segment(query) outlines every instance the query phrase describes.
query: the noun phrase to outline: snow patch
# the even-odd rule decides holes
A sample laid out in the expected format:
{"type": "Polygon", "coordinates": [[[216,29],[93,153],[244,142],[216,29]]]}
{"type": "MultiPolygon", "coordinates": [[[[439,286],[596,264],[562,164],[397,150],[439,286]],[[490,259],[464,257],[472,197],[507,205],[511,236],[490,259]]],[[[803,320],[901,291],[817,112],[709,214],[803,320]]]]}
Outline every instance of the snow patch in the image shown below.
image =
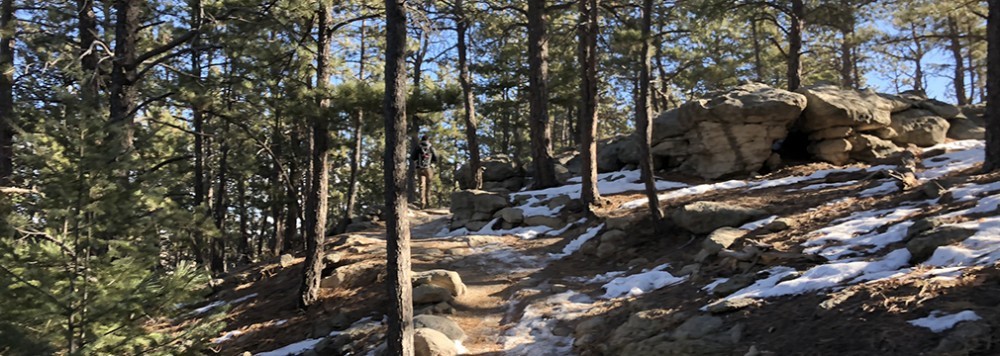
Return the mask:
{"type": "Polygon", "coordinates": [[[771,223],[779,217],[775,215],[763,219],[747,223],[739,227],[739,229],[751,231],[758,229],[771,223]]]}
{"type": "Polygon", "coordinates": [[[325,338],[317,338],[315,339],[306,339],[286,346],[272,351],[256,354],[256,356],[281,356],[298,355],[306,351],[314,349],[317,344],[325,338]]]}
{"type": "Polygon", "coordinates": [[[899,187],[895,181],[886,181],[881,184],[877,186],[863,190],[858,196],[862,198],[881,196],[893,193],[899,191],[899,187]]]}
{"type": "Polygon", "coordinates": [[[579,318],[592,308],[593,301],[585,295],[572,291],[569,291],[554,295],[526,307],[518,323],[506,331],[501,340],[506,355],[568,355],[572,353],[574,339],[570,336],[560,336],[553,333],[559,321],[573,320],[579,318]]]}
{"type": "Polygon", "coordinates": [[[928,328],[933,332],[938,333],[952,328],[957,324],[964,321],[973,321],[982,319],[973,311],[967,310],[953,314],[944,314],[943,312],[935,310],[927,317],[917,319],[908,321],[908,323],[916,326],[928,328]]]}
{"type": "Polygon", "coordinates": [[[605,225],[603,224],[590,228],[585,232],[565,246],[562,252],[557,254],[550,254],[550,257],[554,259],[560,259],[566,257],[579,250],[583,245],[585,243],[596,236],[605,225]]]}
{"type": "Polygon", "coordinates": [[[624,277],[619,277],[612,280],[603,286],[606,291],[602,298],[608,299],[620,297],[628,297],[637,296],[646,293],[668,286],[677,284],[686,280],[686,277],[676,277],[663,270],[669,266],[665,264],[655,268],[652,270],[624,277]]]}

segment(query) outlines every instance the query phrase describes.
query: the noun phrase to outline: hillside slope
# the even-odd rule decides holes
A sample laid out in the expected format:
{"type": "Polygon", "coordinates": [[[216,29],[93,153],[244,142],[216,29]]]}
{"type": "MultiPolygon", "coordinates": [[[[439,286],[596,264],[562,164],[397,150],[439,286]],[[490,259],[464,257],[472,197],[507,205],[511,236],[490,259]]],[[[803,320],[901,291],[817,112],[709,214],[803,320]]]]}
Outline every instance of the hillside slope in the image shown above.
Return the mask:
{"type": "MultiPolygon", "coordinates": [[[[513,193],[510,199],[523,208],[525,222],[533,215],[557,218],[567,226],[519,226],[504,230],[495,222],[476,232],[449,229],[449,215],[443,211],[412,211],[414,271],[443,269],[457,272],[465,286],[462,291],[416,306],[417,312],[447,316],[467,335],[454,345],[457,352],[480,355],[769,355],[885,355],[994,354],[1000,349],[994,331],[1000,329],[1000,215],[1000,175],[975,175],[982,156],[982,141],[955,141],[924,150],[907,185],[898,179],[907,168],[897,163],[877,166],[813,164],[787,168],[761,178],[720,182],[663,180],[660,199],[670,219],[657,227],[646,220],[645,196],[639,193],[635,171],[601,174],[601,189],[613,203],[594,217],[551,201],[570,205],[579,187],[572,185],[541,191],[513,193]]],[[[226,332],[214,340],[220,354],[370,354],[380,343],[384,299],[381,271],[384,265],[384,231],[374,230],[329,238],[327,261],[331,288],[324,289],[324,303],[303,313],[294,307],[302,259],[271,262],[232,273],[207,304],[191,315],[228,305],[226,332]]]]}

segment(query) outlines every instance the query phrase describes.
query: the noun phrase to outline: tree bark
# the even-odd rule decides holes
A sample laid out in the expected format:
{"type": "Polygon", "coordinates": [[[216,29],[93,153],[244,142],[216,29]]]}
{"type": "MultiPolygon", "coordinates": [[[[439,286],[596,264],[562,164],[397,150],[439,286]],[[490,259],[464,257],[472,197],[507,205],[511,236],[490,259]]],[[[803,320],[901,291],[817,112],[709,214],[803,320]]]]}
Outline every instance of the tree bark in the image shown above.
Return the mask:
{"type": "Polygon", "coordinates": [[[842,39],[840,50],[841,64],[840,70],[841,80],[841,86],[845,88],[856,88],[856,82],[853,75],[853,43],[852,45],[853,26],[851,27],[846,27],[841,31],[842,39]]]}
{"type": "Polygon", "coordinates": [[[86,106],[97,108],[101,106],[98,102],[98,96],[100,84],[99,57],[99,50],[96,46],[98,35],[96,14],[93,9],[93,0],[77,0],[78,35],[80,40],[80,46],[81,66],[84,72],[84,78],[81,93],[86,106]]]}
{"type": "Polygon", "coordinates": [[[598,124],[597,99],[597,59],[596,55],[598,23],[598,0],[581,0],[579,4],[580,16],[578,53],[580,65],[582,69],[581,82],[581,95],[580,108],[578,112],[579,117],[581,157],[582,165],[582,186],[581,199],[591,212],[595,205],[601,205],[601,198],[597,184],[597,152],[595,139],[598,124]]]}
{"type": "Polygon", "coordinates": [[[273,127],[272,128],[272,150],[274,154],[272,165],[271,180],[271,193],[272,215],[274,222],[274,233],[269,246],[272,254],[279,257],[284,246],[285,222],[284,208],[285,192],[284,188],[286,185],[280,183],[282,166],[278,160],[282,157],[282,147],[284,146],[282,140],[283,135],[281,121],[281,110],[275,110],[273,127]]]}
{"type": "Polygon", "coordinates": [[[112,146],[111,154],[122,155],[132,150],[133,132],[133,127],[138,90],[135,85],[138,78],[137,67],[137,40],[140,24],[141,0],[115,0],[116,17],[114,58],[112,62],[110,112],[110,125],[108,135],[108,144],[112,146]]]}
{"type": "Polygon", "coordinates": [[[802,35],[805,12],[804,0],[792,0],[791,4],[789,32],[789,46],[787,62],[787,71],[786,75],[788,83],[788,91],[794,91],[801,86],[801,73],[802,35]]]}
{"type": "Polygon", "coordinates": [[[15,117],[13,92],[14,76],[14,48],[15,24],[13,0],[3,0],[0,4],[0,186],[6,186],[11,185],[13,170],[13,140],[14,136],[13,123],[15,117]]]}
{"type": "Polygon", "coordinates": [[[925,53],[921,39],[916,30],[916,25],[911,23],[911,38],[914,43],[914,54],[912,59],[914,62],[915,69],[914,76],[914,82],[913,89],[920,91],[924,90],[924,75],[922,65],[922,58],[924,57],[925,53]]]}
{"type": "Polygon", "coordinates": [[[554,162],[552,155],[551,130],[549,121],[548,106],[548,39],[545,16],[546,0],[529,0],[527,13],[528,21],[528,47],[529,77],[529,99],[530,113],[529,122],[534,170],[534,185],[536,189],[551,187],[558,185],[555,175],[554,162]]]}
{"type": "Polygon", "coordinates": [[[407,216],[406,178],[407,162],[407,152],[405,142],[407,138],[405,56],[407,15],[404,5],[406,0],[386,0],[386,45],[384,114],[386,138],[385,144],[384,163],[385,205],[387,209],[387,289],[390,301],[388,309],[387,354],[391,356],[412,356],[414,352],[413,344],[412,293],[410,263],[410,232],[407,216]]]}
{"type": "Polygon", "coordinates": [[[465,133],[469,152],[469,171],[472,176],[473,188],[480,189],[483,183],[477,129],[477,120],[474,105],[474,95],[472,91],[471,77],[468,64],[466,39],[469,21],[465,14],[463,0],[456,0],[454,5],[456,17],[457,46],[459,59],[460,81],[463,93],[465,133]]]}
{"type": "MultiPolygon", "coordinates": [[[[756,77],[755,80],[762,83],[764,79],[763,71],[763,67],[761,55],[761,47],[759,41],[759,35],[757,19],[750,19],[752,39],[752,43],[754,58],[754,72],[756,77]]],[[[647,26],[644,23],[643,26],[647,26]]]]}
{"type": "Polygon", "coordinates": [[[952,54],[955,64],[953,82],[954,89],[958,105],[966,105],[969,103],[965,88],[965,75],[964,60],[962,51],[961,38],[957,22],[954,17],[949,16],[947,20],[948,38],[948,47],[952,54]]]}
{"type": "MultiPolygon", "coordinates": [[[[200,215],[200,210],[205,200],[205,179],[204,168],[205,162],[204,139],[204,111],[197,105],[191,105],[194,136],[194,180],[193,184],[194,196],[193,207],[196,215],[200,215]]],[[[195,35],[190,42],[191,56],[191,74],[199,84],[202,77],[201,54],[198,49],[200,45],[200,35],[195,35]]],[[[189,26],[193,29],[200,25],[202,13],[201,0],[193,0],[191,7],[191,22],[189,26]]],[[[203,231],[199,228],[194,228],[193,247],[197,262],[201,262],[202,246],[204,239],[203,231]]]]}
{"type": "Polygon", "coordinates": [[[987,95],[985,116],[986,128],[986,138],[985,159],[982,170],[989,172],[1000,170],[1000,0],[988,0],[987,35],[987,60],[986,89],[987,95]]]}
{"type": "MultiPolygon", "coordinates": [[[[347,200],[343,216],[337,229],[337,233],[345,233],[347,226],[353,221],[357,198],[359,171],[359,165],[361,158],[363,146],[363,110],[358,109],[354,115],[353,126],[353,143],[352,154],[350,160],[350,174],[348,188],[347,200]]],[[[358,78],[360,85],[366,85],[365,76],[366,46],[366,26],[365,21],[361,21],[361,27],[359,65],[359,74],[358,78]]]]}
{"type": "Polygon", "coordinates": [[[642,61],[639,75],[640,87],[640,98],[638,102],[636,116],[637,120],[636,125],[640,141],[640,164],[641,176],[647,197],[652,219],[657,222],[663,219],[663,213],[660,209],[653,171],[651,148],[652,130],[652,122],[651,118],[653,114],[651,108],[652,97],[649,89],[651,84],[650,74],[652,70],[651,51],[652,40],[651,36],[653,0],[644,0],[642,16],[642,61]]]}
{"type": "Polygon", "coordinates": [[[250,238],[248,220],[248,211],[246,201],[246,186],[245,177],[241,177],[237,182],[238,209],[240,224],[239,226],[240,238],[238,247],[240,254],[238,261],[239,263],[246,264],[250,262],[251,253],[250,244],[250,238]]]}
{"type": "Polygon", "coordinates": [[[329,105],[329,100],[325,90],[330,82],[329,65],[331,43],[328,25],[330,10],[323,1],[318,12],[318,38],[316,66],[317,88],[323,97],[319,99],[317,114],[312,119],[312,134],[313,140],[311,180],[310,189],[307,197],[306,206],[307,211],[306,218],[306,254],[303,280],[300,290],[299,307],[304,308],[310,306],[318,301],[323,267],[323,244],[326,234],[326,226],[328,210],[328,156],[330,143],[326,116],[329,105]]]}
{"type": "Polygon", "coordinates": [[[227,194],[228,154],[230,148],[226,137],[228,134],[228,122],[224,127],[220,140],[220,152],[217,188],[213,210],[215,217],[215,224],[220,234],[214,238],[211,247],[211,270],[218,274],[226,271],[226,228],[227,194]]]}

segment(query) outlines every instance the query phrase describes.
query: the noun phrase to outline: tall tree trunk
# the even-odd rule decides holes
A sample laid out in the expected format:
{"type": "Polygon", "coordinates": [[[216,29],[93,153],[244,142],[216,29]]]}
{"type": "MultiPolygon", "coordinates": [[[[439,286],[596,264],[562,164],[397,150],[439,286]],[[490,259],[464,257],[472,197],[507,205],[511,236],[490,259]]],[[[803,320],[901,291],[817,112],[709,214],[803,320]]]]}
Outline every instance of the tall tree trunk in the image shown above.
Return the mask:
{"type": "Polygon", "coordinates": [[[644,184],[652,219],[657,222],[663,219],[663,214],[659,207],[659,201],[655,184],[655,178],[653,174],[653,169],[651,149],[652,131],[652,112],[651,107],[652,97],[649,89],[650,85],[650,74],[652,70],[651,51],[652,40],[651,36],[653,0],[644,0],[642,16],[642,60],[639,76],[640,90],[636,116],[637,120],[636,125],[640,141],[640,162],[641,178],[644,184]]]}
{"type": "Polygon", "coordinates": [[[910,25],[911,33],[911,38],[914,44],[913,60],[915,69],[914,76],[914,81],[913,90],[924,91],[924,74],[922,66],[922,58],[924,57],[925,53],[921,40],[921,36],[917,32],[915,23],[910,25]]]}
{"type": "Polygon", "coordinates": [[[987,60],[986,89],[987,95],[985,116],[986,128],[986,138],[985,159],[982,170],[989,172],[1000,170],[1000,0],[988,0],[987,35],[987,60]]]}
{"type": "Polygon", "coordinates": [[[328,210],[328,171],[329,135],[327,123],[327,110],[329,106],[329,99],[325,97],[325,88],[329,85],[330,32],[328,26],[330,10],[323,1],[318,12],[318,39],[316,64],[317,88],[324,97],[319,99],[317,114],[312,119],[312,169],[310,173],[311,187],[306,199],[306,227],[307,227],[305,269],[300,292],[299,306],[304,309],[318,301],[323,267],[323,244],[326,234],[326,225],[328,210]]]}
{"type": "Polygon", "coordinates": [[[581,95],[580,108],[578,112],[579,118],[582,171],[582,186],[581,199],[591,212],[595,205],[601,205],[601,198],[597,184],[597,152],[595,138],[598,126],[597,97],[597,61],[596,50],[598,27],[598,0],[580,0],[579,5],[580,17],[578,50],[580,66],[582,70],[581,81],[581,95]]]}
{"type": "Polygon", "coordinates": [[[787,55],[787,71],[786,75],[788,83],[788,90],[794,91],[801,86],[801,56],[803,43],[802,32],[804,24],[805,9],[804,0],[791,0],[791,12],[788,14],[790,22],[788,36],[789,36],[789,49],[787,55]]]}
{"type": "MultiPolygon", "coordinates": [[[[429,39],[429,33],[422,28],[418,40],[418,50],[414,52],[413,81],[413,98],[418,101],[421,96],[422,91],[422,69],[428,53],[430,44],[429,39]]],[[[416,115],[415,111],[416,107],[411,107],[411,116],[410,125],[408,128],[410,147],[416,147],[419,143],[419,132],[420,128],[423,124],[421,116],[416,115]]],[[[416,201],[419,188],[417,182],[415,164],[410,164],[407,170],[407,192],[409,201],[416,201]]],[[[426,2],[424,5],[429,6],[426,2]]]]}
{"type": "Polygon", "coordinates": [[[211,270],[215,273],[222,273],[226,271],[226,228],[225,224],[226,220],[227,204],[227,188],[228,161],[229,145],[226,137],[228,134],[228,123],[224,126],[220,141],[220,149],[219,168],[217,178],[217,191],[215,195],[215,203],[213,209],[216,227],[219,231],[219,235],[214,238],[211,247],[211,270]]]}
{"type": "Polygon", "coordinates": [[[761,55],[761,46],[759,40],[758,20],[754,18],[750,19],[754,60],[754,66],[755,80],[758,82],[763,82],[764,78],[763,71],[763,67],[761,55]]]}
{"type": "Polygon", "coordinates": [[[474,105],[474,95],[472,91],[471,77],[468,64],[466,38],[469,21],[465,14],[463,0],[456,0],[454,5],[456,17],[457,46],[459,59],[460,81],[463,92],[465,133],[469,152],[469,171],[472,175],[473,189],[480,189],[483,185],[477,129],[477,120],[474,105]]]}
{"type": "Polygon", "coordinates": [[[405,75],[406,17],[405,0],[386,0],[386,45],[384,114],[386,138],[384,160],[385,205],[387,209],[387,289],[390,301],[387,313],[388,327],[386,339],[387,343],[387,354],[391,356],[412,356],[414,352],[413,344],[412,293],[410,263],[410,232],[407,213],[406,185],[407,152],[405,143],[407,130],[406,109],[406,79],[405,75]]]}
{"type": "Polygon", "coordinates": [[[239,219],[240,223],[239,227],[240,237],[238,248],[240,254],[238,262],[242,264],[246,264],[250,262],[251,253],[250,242],[249,224],[248,219],[248,211],[246,201],[246,177],[240,177],[237,181],[238,207],[239,219]]]}
{"type": "MultiPolygon", "coordinates": [[[[204,168],[205,162],[204,139],[204,111],[197,105],[191,105],[194,136],[194,180],[193,184],[194,194],[193,206],[195,213],[200,215],[205,198],[205,179],[204,168]]],[[[200,35],[195,35],[190,42],[191,58],[191,75],[195,78],[196,84],[200,84],[202,76],[202,70],[201,53],[199,49],[200,43],[200,35]]],[[[204,235],[202,229],[194,228],[193,245],[195,260],[200,263],[202,258],[204,235]]],[[[199,26],[201,21],[202,11],[200,0],[191,0],[191,22],[189,26],[193,29],[199,26]]]]}
{"type": "Polygon", "coordinates": [[[842,40],[840,48],[840,54],[841,64],[840,68],[841,82],[841,86],[845,88],[856,88],[856,83],[853,74],[854,65],[853,67],[853,53],[853,27],[846,27],[841,30],[842,40]]]}
{"type": "Polygon", "coordinates": [[[13,0],[3,0],[0,4],[0,186],[10,185],[13,172],[13,140],[14,136],[13,123],[15,116],[13,94],[14,72],[14,40],[15,32],[13,0]]]}
{"type": "Polygon", "coordinates": [[[965,75],[964,60],[962,51],[961,36],[956,19],[950,15],[947,20],[947,28],[948,46],[953,56],[955,64],[953,82],[954,89],[958,105],[966,105],[969,103],[965,88],[965,75]]]}
{"type": "MultiPolygon", "coordinates": [[[[292,251],[296,244],[296,235],[298,234],[299,200],[297,188],[301,183],[300,175],[301,171],[298,167],[297,156],[294,149],[289,160],[289,178],[292,182],[285,190],[286,196],[285,200],[286,208],[285,234],[283,239],[282,250],[284,252],[292,251]]],[[[299,141],[298,134],[293,134],[290,142],[294,143],[299,141]]],[[[293,127],[292,131],[297,131],[293,127]]]]}
{"type": "Polygon", "coordinates": [[[136,86],[137,76],[137,38],[140,25],[140,16],[142,0],[115,0],[116,15],[115,38],[115,47],[111,80],[110,121],[108,143],[112,149],[110,153],[120,155],[132,150],[133,125],[138,91],[136,86]]]}
{"type": "MultiPolygon", "coordinates": [[[[282,149],[284,146],[282,139],[283,135],[281,121],[281,110],[275,110],[273,126],[271,130],[273,159],[270,178],[271,184],[271,206],[273,222],[273,234],[269,246],[272,255],[276,256],[280,255],[284,246],[285,227],[284,202],[286,198],[285,191],[286,184],[282,184],[281,170],[283,169],[279,161],[284,153],[282,149]]],[[[292,182],[286,182],[290,185],[292,182]]]]}
{"type": "Polygon", "coordinates": [[[557,186],[552,152],[551,132],[548,109],[548,39],[545,16],[546,0],[528,0],[528,44],[529,80],[529,97],[530,113],[529,121],[534,172],[534,187],[537,189],[557,186]]]}
{"type": "Polygon", "coordinates": [[[98,63],[99,59],[99,49],[95,46],[98,39],[97,19],[93,7],[93,0],[77,0],[77,15],[78,25],[77,29],[80,42],[80,46],[81,66],[84,72],[84,79],[81,92],[86,107],[99,108],[101,105],[98,101],[99,88],[100,84],[100,75],[98,63]]]}
{"type": "MultiPolygon", "coordinates": [[[[353,221],[357,198],[359,171],[359,165],[361,158],[363,146],[363,111],[359,108],[354,115],[353,126],[353,143],[352,154],[350,160],[350,173],[347,198],[344,214],[337,229],[337,233],[341,233],[346,232],[346,228],[353,221]]],[[[361,85],[366,85],[365,77],[366,45],[366,25],[363,19],[361,25],[360,51],[359,58],[359,72],[358,79],[361,85]]]]}

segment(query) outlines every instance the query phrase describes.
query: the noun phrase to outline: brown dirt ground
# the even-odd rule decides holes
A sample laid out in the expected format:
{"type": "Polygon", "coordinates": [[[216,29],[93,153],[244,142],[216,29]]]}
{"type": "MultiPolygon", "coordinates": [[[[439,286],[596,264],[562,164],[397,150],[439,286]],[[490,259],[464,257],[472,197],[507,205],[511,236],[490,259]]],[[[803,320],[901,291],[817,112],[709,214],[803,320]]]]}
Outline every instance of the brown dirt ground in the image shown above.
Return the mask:
{"type": "MultiPolygon", "coordinates": [[[[954,311],[973,308],[996,330],[1000,330],[1000,266],[978,268],[952,283],[931,283],[915,277],[854,286],[838,291],[766,300],[763,306],[723,315],[727,325],[744,324],[747,330],[733,355],[743,355],[751,345],[778,355],[925,355],[938,343],[943,336],[905,323],[932,310],[954,311]],[[838,295],[845,300],[830,310],[817,307],[819,303],[838,295]]],[[[698,250],[698,238],[669,225],[654,227],[651,222],[639,219],[629,232],[631,247],[609,260],[578,254],[551,263],[538,271],[505,270],[473,255],[456,255],[449,252],[469,247],[463,239],[429,238],[445,224],[446,211],[417,212],[413,220],[413,269],[420,270],[443,268],[459,272],[470,290],[453,303],[457,312],[451,316],[470,336],[464,344],[475,355],[496,355],[501,353],[500,336],[512,324],[509,301],[517,296],[514,316],[529,302],[548,295],[525,295],[523,291],[532,286],[559,284],[568,289],[595,296],[602,294],[599,286],[577,283],[569,278],[627,269],[631,264],[649,268],[669,261],[673,273],[689,262],[698,250]]],[[[275,259],[232,272],[213,299],[231,300],[251,293],[260,293],[255,299],[232,307],[227,314],[225,331],[241,330],[244,334],[218,346],[212,351],[225,355],[267,351],[308,338],[315,322],[343,313],[351,320],[383,314],[385,301],[381,283],[371,283],[347,289],[325,290],[322,304],[301,312],[294,304],[301,271],[301,257],[296,265],[282,270],[275,259]],[[274,326],[276,320],[289,320],[285,325],[274,326]]],[[[834,204],[825,204],[876,184],[862,173],[837,175],[823,182],[863,179],[855,185],[791,194],[785,191],[819,182],[812,182],[768,189],[718,191],[661,203],[665,211],[698,200],[722,201],[762,209],[771,214],[794,219],[799,225],[778,233],[750,234],[746,243],[766,244],[776,251],[798,253],[807,233],[856,211],[897,206],[903,201],[926,199],[919,190],[872,198],[846,198],[834,204]]],[[[655,307],[692,312],[714,300],[699,289],[714,278],[759,271],[768,267],[763,265],[735,266],[722,260],[709,260],[691,281],[633,298],[598,304],[590,314],[607,319],[605,336],[635,312],[655,307]]],[[[507,236],[498,239],[523,254],[541,256],[558,250],[570,239],[552,238],[525,240],[507,236]]],[[[605,197],[611,202],[596,215],[604,218],[645,215],[645,208],[626,210],[618,208],[622,203],[644,196],[639,192],[605,197]]],[[[807,174],[830,165],[812,164],[787,168],[771,174],[768,178],[807,174]]],[[[1000,337],[994,337],[966,354],[1000,355],[1000,337]]],[[[970,170],[951,179],[955,182],[988,182],[1000,180],[1000,175],[972,175],[970,170]]],[[[363,253],[349,256],[341,265],[360,260],[385,259],[383,254],[363,253]]],[[[799,261],[786,264],[803,270],[815,262],[799,261]]],[[[960,206],[941,204],[924,213],[960,206]]],[[[379,238],[383,233],[375,230],[367,235],[379,238]]],[[[583,230],[581,226],[567,235],[575,236],[583,230]]]]}

